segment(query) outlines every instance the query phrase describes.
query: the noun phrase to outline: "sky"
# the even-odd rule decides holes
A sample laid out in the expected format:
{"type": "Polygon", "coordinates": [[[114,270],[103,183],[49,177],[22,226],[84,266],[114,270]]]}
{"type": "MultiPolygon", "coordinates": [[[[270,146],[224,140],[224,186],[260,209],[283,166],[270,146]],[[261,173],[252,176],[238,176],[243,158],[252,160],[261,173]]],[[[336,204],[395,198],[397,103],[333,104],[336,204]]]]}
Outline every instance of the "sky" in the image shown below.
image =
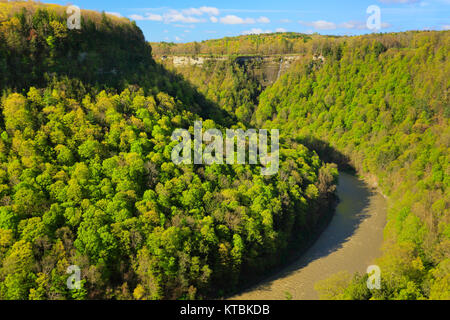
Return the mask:
{"type": "Polygon", "coordinates": [[[81,0],[65,1],[52,0],[43,2],[65,5],[72,4],[84,9],[102,11],[134,20],[143,31],[148,42],[187,42],[221,38],[227,36],[276,32],[285,32],[316,33],[330,35],[355,35],[376,32],[398,32],[410,30],[450,30],[450,0],[325,0],[321,1],[285,0],[241,0],[211,1],[195,0],[191,1],[173,0],[120,0],[116,1],[106,0],[81,0]],[[381,15],[380,31],[368,28],[367,22],[374,12],[367,13],[368,6],[379,6],[381,15]]]}

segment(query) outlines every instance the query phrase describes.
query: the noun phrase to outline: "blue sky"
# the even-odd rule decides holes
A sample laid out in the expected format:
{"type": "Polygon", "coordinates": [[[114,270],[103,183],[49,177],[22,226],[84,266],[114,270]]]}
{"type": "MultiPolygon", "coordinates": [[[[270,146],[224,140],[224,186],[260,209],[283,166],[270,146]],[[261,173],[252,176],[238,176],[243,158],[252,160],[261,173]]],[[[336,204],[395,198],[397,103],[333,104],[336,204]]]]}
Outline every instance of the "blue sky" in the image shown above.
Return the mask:
{"type": "Polygon", "coordinates": [[[135,20],[144,33],[148,41],[188,42],[254,33],[285,31],[341,35],[365,34],[371,32],[366,26],[366,22],[370,15],[366,12],[369,5],[378,5],[381,10],[382,32],[394,32],[410,30],[450,30],[450,0],[333,0],[313,1],[291,0],[231,0],[223,1],[141,0],[114,1],[102,0],[76,0],[71,2],[54,0],[45,2],[65,5],[73,4],[85,9],[103,11],[135,20]]]}

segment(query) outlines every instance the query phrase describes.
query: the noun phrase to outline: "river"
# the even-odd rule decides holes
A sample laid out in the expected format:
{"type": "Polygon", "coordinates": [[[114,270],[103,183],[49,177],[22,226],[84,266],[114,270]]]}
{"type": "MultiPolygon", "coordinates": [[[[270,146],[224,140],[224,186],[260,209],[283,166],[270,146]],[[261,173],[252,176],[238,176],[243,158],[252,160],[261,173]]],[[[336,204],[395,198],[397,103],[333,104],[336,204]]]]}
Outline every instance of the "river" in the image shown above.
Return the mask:
{"type": "Polygon", "coordinates": [[[355,176],[345,173],[340,173],[339,184],[337,188],[337,193],[340,201],[336,208],[336,212],[331,221],[320,237],[305,253],[301,258],[252,288],[231,298],[242,300],[285,300],[288,291],[294,300],[318,300],[318,295],[314,288],[315,283],[341,271],[365,273],[369,265],[373,264],[374,260],[381,255],[380,250],[383,238],[383,230],[385,225],[387,206],[386,200],[381,194],[370,188],[361,180],[355,176]]]}

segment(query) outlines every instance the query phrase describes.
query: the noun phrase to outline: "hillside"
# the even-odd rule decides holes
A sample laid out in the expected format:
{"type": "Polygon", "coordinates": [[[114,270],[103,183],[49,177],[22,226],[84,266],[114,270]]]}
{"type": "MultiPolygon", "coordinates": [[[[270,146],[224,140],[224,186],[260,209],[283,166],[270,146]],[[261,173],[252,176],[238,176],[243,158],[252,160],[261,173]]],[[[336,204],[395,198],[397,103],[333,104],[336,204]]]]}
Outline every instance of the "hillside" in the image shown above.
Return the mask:
{"type": "Polygon", "coordinates": [[[367,275],[339,274],[316,285],[323,299],[450,299],[450,166],[450,81],[450,31],[423,31],[343,37],[282,33],[243,36],[183,44],[146,43],[141,30],[127,19],[83,10],[81,30],[68,30],[66,7],[19,1],[0,1],[0,250],[0,299],[195,299],[222,298],[289,260],[291,253],[304,248],[327,220],[333,207],[339,169],[354,170],[389,198],[389,211],[382,257],[376,262],[382,269],[382,290],[369,290],[366,285],[367,275]],[[194,134],[194,121],[203,120],[203,129],[248,128],[281,129],[280,171],[274,176],[262,176],[260,165],[175,165],[170,156],[177,143],[170,138],[175,129],[183,128],[194,134]],[[82,279],[78,290],[67,288],[70,266],[79,266],[82,279]],[[288,56],[296,59],[283,66],[288,56]]]}
{"type": "Polygon", "coordinates": [[[319,287],[326,298],[379,299],[398,299],[449,298],[450,286],[450,213],[449,209],[450,163],[450,130],[449,126],[450,108],[450,64],[448,60],[450,48],[450,32],[415,32],[352,38],[332,46],[325,56],[325,62],[315,61],[300,63],[261,95],[253,120],[255,124],[284,129],[290,132],[296,140],[316,150],[322,158],[344,165],[350,164],[361,174],[376,182],[390,199],[390,207],[388,221],[385,231],[384,256],[377,261],[382,271],[382,290],[369,292],[365,287],[365,278],[355,278],[352,282],[348,276],[343,280],[351,282],[347,289],[331,290],[328,285],[340,282],[335,279],[319,287]],[[335,157],[334,149],[346,157],[335,157]]]}
{"type": "MultiPolygon", "coordinates": [[[[305,245],[316,232],[316,227],[326,219],[333,203],[337,172],[336,166],[324,164],[314,152],[282,135],[279,174],[263,177],[260,166],[240,165],[175,165],[171,159],[172,148],[178,143],[170,138],[175,129],[184,128],[193,133],[193,121],[203,120],[203,129],[215,128],[222,129],[224,124],[234,124],[234,115],[202,94],[189,82],[155,62],[140,30],[127,20],[113,18],[104,14],[83,12],[82,30],[70,31],[65,24],[65,8],[28,2],[0,2],[1,13],[0,32],[1,89],[0,144],[0,299],[200,299],[223,296],[233,291],[243,282],[261,275],[286,260],[292,250],[305,245]],[[77,290],[67,288],[68,270],[80,269],[81,281],[77,290]]],[[[242,123],[235,128],[246,128],[242,123]]]]}
{"type": "Polygon", "coordinates": [[[324,36],[316,34],[311,35],[289,32],[291,33],[283,33],[278,33],[245,35],[234,37],[226,37],[221,39],[205,40],[200,42],[180,43],[172,43],[166,42],[156,43],[152,42],[153,52],[156,56],[169,55],[217,55],[221,56],[226,55],[264,55],[304,53],[311,47],[312,43],[324,42],[337,37],[331,36],[324,36]]]}
{"type": "Polygon", "coordinates": [[[87,84],[94,85],[98,83],[111,87],[122,87],[128,83],[132,83],[144,80],[137,75],[144,73],[153,62],[150,57],[151,48],[144,43],[144,37],[140,29],[128,20],[89,11],[82,11],[82,30],[67,30],[67,20],[68,16],[64,7],[53,5],[41,5],[31,2],[2,2],[0,4],[0,89],[11,87],[18,90],[35,85],[43,85],[51,80],[55,76],[66,76],[72,79],[78,79],[87,84]]]}
{"type": "Polygon", "coordinates": [[[292,50],[273,51],[290,34],[256,35],[185,44],[161,44],[156,53],[166,55],[167,64],[171,64],[170,57],[183,55],[210,59],[203,65],[180,65],[172,67],[198,87],[201,92],[235,115],[237,119],[254,127],[278,128],[298,142],[306,145],[317,152],[322,160],[337,163],[342,169],[353,168],[390,198],[390,209],[385,235],[384,256],[377,261],[382,270],[382,291],[371,291],[366,288],[366,276],[341,275],[319,284],[318,288],[324,298],[349,299],[398,299],[449,298],[450,287],[449,168],[450,64],[448,60],[450,45],[450,32],[412,32],[381,34],[351,37],[294,37],[292,50]],[[249,54],[264,55],[272,52],[278,54],[295,54],[300,57],[273,85],[264,90],[258,77],[252,77],[254,64],[250,63],[243,67],[236,63],[236,57],[249,54]],[[250,90],[242,90],[241,81],[250,78],[250,90]],[[212,66],[222,66],[226,72],[213,72],[212,66]],[[242,97],[241,92],[249,93],[243,101],[234,97],[242,97]]]}

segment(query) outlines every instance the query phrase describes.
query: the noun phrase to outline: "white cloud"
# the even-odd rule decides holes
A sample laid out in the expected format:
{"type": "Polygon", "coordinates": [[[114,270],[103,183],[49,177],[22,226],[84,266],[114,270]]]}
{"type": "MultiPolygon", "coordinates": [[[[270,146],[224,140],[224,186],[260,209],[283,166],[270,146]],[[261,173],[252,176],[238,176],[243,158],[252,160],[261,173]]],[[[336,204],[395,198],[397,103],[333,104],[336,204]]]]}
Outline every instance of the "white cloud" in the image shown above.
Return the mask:
{"type": "Polygon", "coordinates": [[[191,8],[183,10],[182,13],[188,16],[196,15],[198,16],[202,16],[203,14],[207,14],[213,16],[218,16],[220,13],[219,9],[212,7],[202,6],[204,7],[196,8],[191,8]]]}
{"type": "MultiPolygon", "coordinates": [[[[358,21],[348,21],[350,22],[345,22],[338,25],[339,28],[349,29],[353,29],[362,30],[368,29],[366,23],[358,21]]],[[[381,22],[381,29],[389,28],[392,26],[388,23],[383,22],[382,24],[381,22]]]]}
{"type": "Polygon", "coordinates": [[[218,22],[218,18],[214,16],[212,16],[211,18],[210,16],[210,21],[213,23],[217,23],[218,22]]]}
{"type": "Polygon", "coordinates": [[[133,14],[128,17],[133,20],[138,21],[144,20],[144,17],[141,15],[133,14]]]}
{"type": "Polygon", "coordinates": [[[348,21],[350,22],[345,22],[339,25],[340,28],[351,29],[356,29],[360,30],[367,29],[367,24],[363,22],[357,21],[348,21]]]}
{"type": "Polygon", "coordinates": [[[244,31],[243,30],[242,35],[259,34],[266,33],[270,33],[273,31],[269,30],[265,30],[265,31],[259,28],[253,28],[250,30],[244,31]]]}
{"type": "Polygon", "coordinates": [[[242,18],[235,15],[227,15],[227,16],[220,18],[220,22],[224,24],[229,24],[233,25],[242,24],[253,24],[257,23],[266,24],[270,23],[272,21],[270,19],[264,16],[262,16],[255,20],[256,19],[250,18],[242,18]]]}
{"type": "Polygon", "coordinates": [[[291,20],[287,19],[281,19],[280,22],[283,23],[291,23],[291,20]]]}
{"type": "Polygon", "coordinates": [[[200,10],[201,10],[205,13],[210,15],[214,15],[216,16],[220,14],[220,13],[219,9],[212,7],[204,7],[206,6],[200,8],[200,10]]]}
{"type": "Polygon", "coordinates": [[[245,18],[244,21],[245,24],[254,24],[255,22],[256,21],[252,18],[245,18]]]}
{"type": "Polygon", "coordinates": [[[146,15],[146,20],[155,21],[161,21],[163,20],[162,16],[161,16],[157,14],[152,14],[150,13],[146,15]]]}
{"type": "Polygon", "coordinates": [[[277,27],[276,32],[283,32],[281,33],[287,32],[287,30],[283,28],[278,28],[277,27]]]}
{"type": "MultiPolygon", "coordinates": [[[[364,30],[368,29],[366,24],[365,22],[357,21],[350,21],[337,24],[333,22],[330,22],[322,20],[317,20],[319,21],[310,22],[300,21],[301,24],[307,26],[315,28],[313,29],[322,30],[332,30],[340,28],[341,29],[347,29],[364,30]]],[[[380,28],[384,29],[392,26],[388,23],[382,23],[380,28]]]]}
{"type": "Polygon", "coordinates": [[[240,17],[233,15],[227,15],[227,16],[220,18],[220,22],[224,24],[232,24],[230,25],[239,24],[254,24],[255,22],[255,20],[251,18],[248,18],[244,19],[240,17]]]}
{"type": "Polygon", "coordinates": [[[139,21],[145,20],[154,21],[163,21],[166,23],[197,23],[206,22],[207,20],[201,17],[206,14],[210,16],[211,22],[220,13],[219,9],[212,7],[208,7],[204,6],[199,8],[190,8],[179,11],[179,10],[170,9],[161,15],[152,13],[147,13],[143,15],[139,15],[135,14],[129,16],[131,19],[139,21]]]}
{"type": "Polygon", "coordinates": [[[270,23],[270,19],[266,17],[262,16],[258,18],[257,21],[259,23],[263,23],[265,24],[270,23]]]}
{"type": "Polygon", "coordinates": [[[183,14],[176,10],[169,10],[169,12],[165,13],[163,17],[164,17],[164,22],[167,23],[181,22],[182,23],[195,23],[204,22],[204,20],[194,17],[186,15],[183,14]]]}
{"type": "Polygon", "coordinates": [[[120,13],[116,12],[104,12],[107,14],[115,16],[121,18],[122,16],[120,13]]]}
{"type": "MultiPolygon", "coordinates": [[[[296,13],[301,14],[314,13],[315,11],[302,10],[284,9],[274,9],[276,10],[268,9],[221,9],[222,12],[244,13],[296,13]]],[[[443,1],[450,1],[450,0],[440,0],[443,1]]]]}
{"type": "Polygon", "coordinates": [[[181,41],[183,39],[177,36],[175,36],[175,40],[177,41],[181,41]]]}
{"type": "MultiPolygon", "coordinates": [[[[350,22],[345,22],[341,24],[338,26],[339,28],[350,29],[364,30],[367,29],[367,24],[359,21],[348,21],[350,22]]],[[[389,28],[392,26],[388,23],[383,22],[382,24],[381,22],[381,29],[389,28]]]]}
{"type": "Polygon", "coordinates": [[[188,8],[190,9],[186,9],[182,10],[182,13],[186,15],[191,16],[196,15],[194,16],[199,16],[203,15],[203,13],[200,9],[194,8],[188,8]]]}
{"type": "Polygon", "coordinates": [[[145,21],[143,20],[152,21],[163,21],[163,17],[160,15],[149,13],[148,13],[144,15],[146,16],[138,15],[134,14],[129,16],[130,19],[138,21],[145,21]]]}
{"type": "Polygon", "coordinates": [[[442,30],[450,30],[450,25],[443,25],[442,28],[442,30]]]}
{"type": "Polygon", "coordinates": [[[316,29],[323,30],[332,30],[337,28],[336,24],[332,22],[330,22],[323,20],[317,20],[319,21],[309,22],[300,21],[301,24],[307,26],[312,27],[316,29]]]}

